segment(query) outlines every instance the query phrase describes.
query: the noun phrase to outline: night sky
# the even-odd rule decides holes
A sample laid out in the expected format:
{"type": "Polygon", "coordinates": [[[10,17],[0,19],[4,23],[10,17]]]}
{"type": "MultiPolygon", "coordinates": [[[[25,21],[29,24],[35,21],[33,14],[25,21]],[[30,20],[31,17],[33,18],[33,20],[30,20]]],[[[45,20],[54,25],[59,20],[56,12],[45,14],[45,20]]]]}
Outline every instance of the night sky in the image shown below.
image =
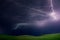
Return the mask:
{"type": "Polygon", "coordinates": [[[4,34],[15,35],[40,35],[54,33],[60,33],[60,0],[0,0],[0,34],[4,34]]]}

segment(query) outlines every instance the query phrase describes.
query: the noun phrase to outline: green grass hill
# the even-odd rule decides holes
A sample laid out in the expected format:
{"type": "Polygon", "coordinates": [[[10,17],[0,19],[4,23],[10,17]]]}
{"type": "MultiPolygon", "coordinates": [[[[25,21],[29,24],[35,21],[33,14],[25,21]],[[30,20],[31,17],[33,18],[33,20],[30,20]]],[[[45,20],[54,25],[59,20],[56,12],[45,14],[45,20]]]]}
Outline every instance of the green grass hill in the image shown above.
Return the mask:
{"type": "Polygon", "coordinates": [[[60,34],[45,34],[47,35],[37,36],[30,36],[26,35],[22,36],[14,36],[4,35],[0,35],[0,40],[60,40],[60,34]]]}

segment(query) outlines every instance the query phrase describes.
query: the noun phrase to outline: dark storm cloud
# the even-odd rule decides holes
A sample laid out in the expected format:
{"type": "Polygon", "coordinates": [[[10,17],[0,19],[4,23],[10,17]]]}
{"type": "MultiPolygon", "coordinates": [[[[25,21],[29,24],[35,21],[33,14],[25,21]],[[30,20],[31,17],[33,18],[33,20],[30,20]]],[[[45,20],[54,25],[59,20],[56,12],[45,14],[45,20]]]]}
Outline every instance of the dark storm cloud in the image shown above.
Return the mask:
{"type": "MultiPolygon", "coordinates": [[[[40,32],[42,33],[45,33],[44,30],[47,31],[47,32],[50,31],[52,29],[48,30],[49,28],[47,28],[47,30],[46,30],[46,28],[45,28],[43,31],[40,31],[41,30],[41,28],[40,29],[39,28],[35,28],[31,25],[31,27],[30,28],[25,28],[24,30],[22,26],[22,29],[17,29],[17,30],[11,30],[13,27],[12,25],[17,24],[17,23],[26,23],[30,21],[32,21],[37,19],[37,20],[41,20],[42,16],[37,14],[39,14],[39,12],[36,11],[31,9],[31,8],[34,8],[39,10],[40,9],[44,11],[50,12],[50,7],[48,6],[49,4],[47,3],[47,0],[0,0],[0,24],[1,26],[0,26],[3,31],[7,32],[7,33],[12,34],[14,35],[15,32],[15,36],[16,34],[20,34],[21,33],[21,34],[30,34],[30,35],[37,35],[37,34],[40,34],[40,32]],[[31,18],[30,18],[30,14],[32,14],[32,13],[36,13],[37,15],[31,18]],[[32,12],[32,11],[34,11],[32,12]],[[47,7],[46,7],[47,6],[47,7]],[[48,30],[48,31],[47,31],[48,30]]],[[[46,18],[46,16],[43,17],[44,20],[46,18]]],[[[27,26],[24,26],[24,27],[27,27],[27,26]]],[[[33,15],[31,15],[32,17],[33,15]]]]}
{"type": "Polygon", "coordinates": [[[0,0],[0,24],[4,30],[5,30],[5,29],[9,31],[10,30],[11,30],[13,24],[18,23],[27,22],[29,19],[30,21],[29,16],[28,10],[32,10],[28,8],[28,7],[32,8],[30,7],[34,8],[32,7],[36,8],[40,8],[40,6],[44,6],[44,3],[47,3],[43,0],[0,0]]]}
{"type": "Polygon", "coordinates": [[[15,0],[11,1],[13,0],[9,1],[11,0],[1,0],[0,4],[1,2],[0,6],[1,10],[0,8],[0,15],[1,13],[0,17],[1,21],[0,19],[0,25],[5,29],[9,30],[11,27],[11,25],[19,22],[24,22],[26,19],[27,13],[25,11],[26,8],[24,7],[22,7],[18,5],[17,6],[15,0]]]}
{"type": "MultiPolygon", "coordinates": [[[[29,9],[29,8],[26,7],[31,7],[32,6],[33,7],[38,6],[36,7],[41,6],[41,3],[39,3],[44,1],[42,0],[43,1],[39,0],[28,0],[30,1],[26,0],[1,0],[0,3],[1,3],[0,6],[1,4],[0,9],[1,7],[0,11],[1,17],[0,16],[1,20],[1,23],[3,20],[3,24],[5,22],[6,23],[10,22],[8,23],[12,22],[11,23],[19,22],[23,22],[27,20],[29,19],[27,18],[29,14],[30,13],[27,13],[29,9]]],[[[42,3],[42,5],[43,5],[43,4],[42,3]]]]}

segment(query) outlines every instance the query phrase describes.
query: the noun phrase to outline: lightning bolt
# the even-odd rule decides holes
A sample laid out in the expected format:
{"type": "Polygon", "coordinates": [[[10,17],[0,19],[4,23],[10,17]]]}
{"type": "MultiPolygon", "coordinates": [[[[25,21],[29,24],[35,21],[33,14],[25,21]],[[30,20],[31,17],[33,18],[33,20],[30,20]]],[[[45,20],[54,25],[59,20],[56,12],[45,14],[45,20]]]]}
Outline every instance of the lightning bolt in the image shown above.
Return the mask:
{"type": "Polygon", "coordinates": [[[49,0],[50,2],[50,4],[52,12],[51,11],[50,15],[52,18],[52,19],[56,21],[57,19],[58,21],[58,15],[55,13],[53,4],[53,0],[49,0]]]}
{"type": "Polygon", "coordinates": [[[51,9],[53,13],[54,11],[53,0],[50,0],[51,5],[51,9]]]}

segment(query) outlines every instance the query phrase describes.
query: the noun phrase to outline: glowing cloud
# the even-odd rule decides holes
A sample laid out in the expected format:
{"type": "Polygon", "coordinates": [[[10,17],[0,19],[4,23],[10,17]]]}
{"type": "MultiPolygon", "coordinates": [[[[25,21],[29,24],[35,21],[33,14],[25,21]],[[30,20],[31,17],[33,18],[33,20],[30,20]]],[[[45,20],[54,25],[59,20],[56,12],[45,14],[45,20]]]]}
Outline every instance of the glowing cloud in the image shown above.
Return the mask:
{"type": "Polygon", "coordinates": [[[52,12],[49,14],[52,21],[56,20],[54,21],[56,21],[60,18],[58,18],[58,14],[56,13],[55,12],[53,6],[53,0],[50,0],[50,3],[52,4],[50,4],[52,12]]]}
{"type": "Polygon", "coordinates": [[[52,20],[58,20],[58,17],[56,13],[55,12],[51,12],[53,13],[50,13],[50,16],[52,20]]]}

